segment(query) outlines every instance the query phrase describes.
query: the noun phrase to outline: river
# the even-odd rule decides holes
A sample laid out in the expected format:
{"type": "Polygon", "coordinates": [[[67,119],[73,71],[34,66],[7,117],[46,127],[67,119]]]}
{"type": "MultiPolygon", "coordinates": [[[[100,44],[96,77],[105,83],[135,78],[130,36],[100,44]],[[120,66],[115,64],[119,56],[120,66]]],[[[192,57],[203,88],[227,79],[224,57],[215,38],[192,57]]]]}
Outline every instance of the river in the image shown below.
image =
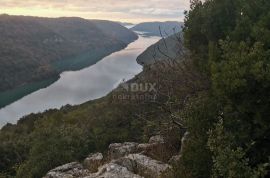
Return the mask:
{"type": "Polygon", "coordinates": [[[15,124],[20,118],[31,113],[35,113],[42,112],[49,109],[58,108],[58,109],[67,104],[74,105],[80,104],[90,100],[96,99],[104,96],[114,89],[123,79],[128,80],[134,77],[134,76],[142,71],[142,67],[136,63],[137,56],[143,52],[146,48],[155,43],[161,38],[157,37],[146,37],[142,35],[139,35],[139,39],[136,41],[130,44],[124,49],[114,53],[104,58],[94,65],[91,66],[78,71],[70,71],[62,73],[59,80],[46,88],[36,91],[5,107],[0,110],[0,128],[7,123],[15,124]]]}

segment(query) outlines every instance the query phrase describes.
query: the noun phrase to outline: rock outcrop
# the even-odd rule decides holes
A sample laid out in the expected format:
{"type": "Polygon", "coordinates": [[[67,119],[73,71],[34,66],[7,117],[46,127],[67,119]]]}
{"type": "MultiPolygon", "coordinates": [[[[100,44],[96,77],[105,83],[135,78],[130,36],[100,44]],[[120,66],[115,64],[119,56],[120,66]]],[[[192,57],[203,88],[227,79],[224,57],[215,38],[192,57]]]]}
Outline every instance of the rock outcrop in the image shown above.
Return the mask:
{"type": "Polygon", "coordinates": [[[179,155],[172,156],[168,162],[170,165],[174,165],[178,163],[180,161],[181,157],[180,153],[179,155]]]}
{"type": "Polygon", "coordinates": [[[109,145],[109,154],[108,152],[110,159],[116,159],[127,155],[133,153],[135,153],[137,150],[138,143],[130,142],[127,142],[123,143],[114,143],[109,145]]]}
{"type": "Polygon", "coordinates": [[[186,143],[187,145],[188,138],[190,134],[188,131],[186,131],[183,136],[181,140],[181,146],[180,153],[176,155],[172,156],[168,162],[170,165],[175,165],[180,162],[182,156],[185,148],[186,148],[186,143]]]}
{"type": "Polygon", "coordinates": [[[186,146],[188,139],[188,138],[190,134],[188,131],[186,132],[185,133],[181,140],[181,149],[180,154],[182,154],[186,146]]]}
{"type": "Polygon", "coordinates": [[[141,177],[150,178],[168,178],[172,177],[172,167],[170,164],[157,160],[153,157],[149,156],[149,152],[153,154],[155,150],[159,150],[159,148],[163,148],[165,144],[164,138],[160,136],[155,136],[150,138],[149,143],[145,143],[141,144],[132,142],[118,143],[114,143],[110,145],[108,151],[108,155],[105,159],[102,153],[95,153],[91,154],[84,160],[82,164],[78,162],[74,162],[63,165],[56,168],[48,172],[44,178],[143,178],[141,177]]]}
{"type": "Polygon", "coordinates": [[[144,177],[151,178],[166,177],[164,176],[170,174],[171,166],[167,164],[153,159],[142,154],[131,154],[127,156],[115,161],[118,164],[127,167],[129,171],[135,172],[144,177]]]}
{"type": "Polygon", "coordinates": [[[133,172],[130,171],[125,167],[118,164],[112,163],[108,163],[99,168],[99,171],[97,173],[91,174],[84,178],[141,178],[141,176],[133,173],[133,172]]]}
{"type": "Polygon", "coordinates": [[[162,161],[168,160],[172,155],[171,156],[171,151],[164,139],[164,138],[159,135],[158,135],[150,138],[148,143],[139,144],[137,147],[138,151],[149,157],[162,161]]]}
{"type": "Polygon", "coordinates": [[[97,172],[100,165],[101,166],[103,162],[103,157],[102,153],[93,153],[95,154],[91,154],[84,160],[83,165],[86,168],[92,173],[97,172]]]}
{"type": "Polygon", "coordinates": [[[82,164],[81,164],[77,162],[72,162],[58,167],[48,172],[46,176],[43,178],[67,178],[80,177],[84,177],[90,174],[90,172],[86,169],[83,168],[82,164]]]}
{"type": "Polygon", "coordinates": [[[161,135],[157,135],[152,137],[149,139],[149,144],[165,143],[164,139],[161,135]]]}

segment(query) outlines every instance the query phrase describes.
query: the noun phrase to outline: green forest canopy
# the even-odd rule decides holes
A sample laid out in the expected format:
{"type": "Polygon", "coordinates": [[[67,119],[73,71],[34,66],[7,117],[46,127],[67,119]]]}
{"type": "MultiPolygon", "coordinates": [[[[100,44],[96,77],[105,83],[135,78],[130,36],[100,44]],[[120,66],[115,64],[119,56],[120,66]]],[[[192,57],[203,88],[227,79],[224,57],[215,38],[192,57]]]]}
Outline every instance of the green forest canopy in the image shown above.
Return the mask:
{"type": "Polygon", "coordinates": [[[270,91],[270,6],[270,1],[266,0],[207,0],[203,2],[196,0],[191,1],[191,10],[186,13],[185,27],[184,31],[186,47],[190,50],[194,62],[201,72],[208,76],[211,84],[210,90],[206,97],[199,98],[201,104],[191,107],[191,112],[187,114],[187,119],[191,132],[191,141],[187,149],[182,162],[184,171],[191,177],[230,177],[263,177],[269,168],[270,144],[270,91]],[[209,156],[200,157],[201,154],[209,156]]]}

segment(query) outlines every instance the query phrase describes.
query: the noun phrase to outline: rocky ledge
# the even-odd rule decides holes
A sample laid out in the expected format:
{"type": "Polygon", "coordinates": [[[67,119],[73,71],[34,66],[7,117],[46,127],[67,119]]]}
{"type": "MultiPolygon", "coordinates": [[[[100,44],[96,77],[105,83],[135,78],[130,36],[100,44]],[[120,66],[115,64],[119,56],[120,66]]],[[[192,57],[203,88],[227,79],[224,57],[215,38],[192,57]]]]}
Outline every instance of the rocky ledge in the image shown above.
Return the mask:
{"type": "MultiPolygon", "coordinates": [[[[44,178],[143,178],[141,177],[150,178],[168,178],[173,177],[172,164],[181,157],[178,153],[174,155],[167,161],[160,161],[163,153],[169,151],[166,144],[161,136],[155,136],[150,138],[149,142],[141,144],[132,142],[118,143],[114,143],[110,145],[108,150],[108,154],[105,159],[102,153],[93,153],[88,156],[82,163],[76,162],[69,163],[58,167],[48,172],[44,178]]],[[[183,138],[182,141],[183,142],[185,138],[183,138]]]]}

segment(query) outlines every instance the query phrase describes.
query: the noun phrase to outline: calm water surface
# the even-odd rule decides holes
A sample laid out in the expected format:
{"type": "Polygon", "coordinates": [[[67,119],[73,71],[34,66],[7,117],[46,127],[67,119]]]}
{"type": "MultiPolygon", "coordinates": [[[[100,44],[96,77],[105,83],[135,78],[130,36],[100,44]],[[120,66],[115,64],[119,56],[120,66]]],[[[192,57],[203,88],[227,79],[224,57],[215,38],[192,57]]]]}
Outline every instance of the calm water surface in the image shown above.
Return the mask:
{"type": "Polygon", "coordinates": [[[99,63],[79,71],[69,72],[63,72],[60,79],[56,82],[48,87],[37,91],[5,107],[0,110],[0,128],[7,123],[16,123],[19,118],[28,114],[42,112],[48,109],[59,108],[64,105],[69,104],[74,105],[83,103],[90,100],[99,98],[106,95],[120,83],[124,79],[131,79],[135,75],[142,71],[142,67],[135,62],[138,55],[151,45],[157,42],[161,38],[155,37],[146,37],[140,36],[138,40],[132,43],[125,49],[114,53],[98,62],[99,63]]]}

